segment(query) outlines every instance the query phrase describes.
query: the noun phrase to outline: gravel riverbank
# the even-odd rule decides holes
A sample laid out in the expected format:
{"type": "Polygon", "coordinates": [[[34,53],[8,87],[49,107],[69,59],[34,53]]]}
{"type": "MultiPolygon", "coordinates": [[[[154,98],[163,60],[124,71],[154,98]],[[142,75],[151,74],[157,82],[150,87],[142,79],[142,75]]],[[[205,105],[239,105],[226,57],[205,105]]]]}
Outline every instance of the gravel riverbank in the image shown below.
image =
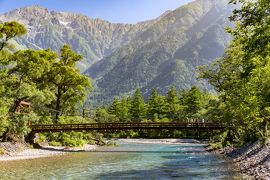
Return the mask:
{"type": "MultiPolygon", "coordinates": [[[[39,149],[35,149],[31,148],[28,144],[18,143],[7,142],[5,143],[0,143],[0,149],[4,149],[5,150],[5,154],[0,155],[0,161],[5,161],[20,160],[38,158],[52,156],[61,155],[65,154],[69,152],[74,152],[91,151],[95,150],[99,146],[95,145],[88,145],[88,144],[82,147],[77,147],[73,148],[67,147],[59,147],[44,145],[39,149]]],[[[202,142],[194,139],[118,139],[118,141],[120,141],[128,143],[136,143],[147,144],[151,143],[156,144],[170,144],[191,143],[198,143],[202,142]]]]}
{"type": "Polygon", "coordinates": [[[249,143],[245,145],[240,148],[227,148],[215,151],[216,153],[223,154],[229,157],[233,158],[242,173],[253,177],[256,179],[261,179],[270,180],[270,143],[266,144],[268,145],[263,145],[259,142],[261,141],[257,141],[253,143],[249,143]]]}
{"type": "Polygon", "coordinates": [[[43,148],[38,149],[34,149],[30,147],[26,144],[18,143],[5,142],[7,143],[0,143],[0,147],[1,149],[5,149],[5,154],[0,155],[0,161],[8,161],[19,160],[30,159],[46,157],[51,156],[62,155],[69,152],[74,152],[91,151],[96,149],[98,145],[90,145],[88,144],[82,147],[77,147],[73,148],[67,147],[44,146],[41,147],[43,148]]]}

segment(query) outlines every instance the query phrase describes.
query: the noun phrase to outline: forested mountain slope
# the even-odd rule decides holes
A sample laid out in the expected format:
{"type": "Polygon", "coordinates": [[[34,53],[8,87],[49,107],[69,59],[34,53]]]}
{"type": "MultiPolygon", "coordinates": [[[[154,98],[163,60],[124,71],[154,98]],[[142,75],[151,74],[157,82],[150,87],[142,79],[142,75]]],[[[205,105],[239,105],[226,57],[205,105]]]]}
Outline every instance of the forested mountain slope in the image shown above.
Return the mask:
{"type": "Polygon", "coordinates": [[[93,19],[83,15],[73,13],[49,11],[48,9],[38,6],[31,6],[27,7],[16,9],[0,16],[0,22],[11,21],[17,21],[25,25],[28,30],[28,34],[24,37],[16,40],[18,44],[26,48],[41,49],[51,48],[52,50],[57,51],[63,44],[70,44],[77,53],[83,54],[84,58],[84,62],[78,66],[83,70],[89,67],[90,65],[106,56],[110,55],[114,50],[126,44],[146,29],[157,20],[147,21],[133,25],[131,24],[119,24],[111,23],[107,21],[99,19],[93,19]]]}
{"type": "Polygon", "coordinates": [[[232,12],[233,7],[229,5],[227,0],[198,0],[168,13],[154,23],[136,38],[128,44],[114,52],[110,55],[95,64],[85,72],[90,76],[96,78],[96,82],[101,99],[106,99],[116,95],[129,94],[139,86],[145,95],[149,94],[151,88],[156,87],[161,92],[165,93],[171,85],[175,85],[179,89],[186,89],[193,85],[197,85],[206,88],[207,84],[196,79],[197,72],[196,67],[207,63],[223,55],[225,48],[230,40],[230,36],[226,32],[224,27],[228,26],[232,26],[228,19],[232,12]]]}
{"type": "Polygon", "coordinates": [[[64,12],[60,12],[50,11],[45,8],[37,6],[33,6],[17,9],[4,14],[0,16],[0,21],[17,21],[24,24],[28,30],[28,34],[24,38],[16,39],[16,46],[23,48],[43,49],[50,48],[56,52],[63,44],[70,44],[76,53],[80,53],[84,56],[84,60],[78,65],[85,74],[94,79],[95,85],[95,101],[102,102],[112,99],[113,96],[130,95],[136,88],[140,87],[146,97],[149,93],[151,88],[156,87],[160,92],[165,93],[170,86],[174,85],[179,89],[185,89],[197,85],[203,88],[209,88],[205,82],[196,79],[197,71],[196,66],[208,63],[224,54],[224,50],[231,38],[225,31],[224,26],[232,26],[228,19],[232,12],[233,6],[228,4],[228,0],[197,0],[193,2],[172,11],[167,11],[159,17],[155,19],[135,24],[117,24],[99,19],[93,19],[83,15],[64,12]]]}

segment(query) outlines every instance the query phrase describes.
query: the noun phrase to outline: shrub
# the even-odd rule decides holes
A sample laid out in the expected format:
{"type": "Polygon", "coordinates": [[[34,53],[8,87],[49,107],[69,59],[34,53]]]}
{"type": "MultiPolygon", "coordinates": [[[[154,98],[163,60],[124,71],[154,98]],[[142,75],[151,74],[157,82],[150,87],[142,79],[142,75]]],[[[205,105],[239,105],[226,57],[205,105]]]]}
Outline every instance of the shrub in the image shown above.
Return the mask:
{"type": "Polygon", "coordinates": [[[0,155],[2,155],[6,153],[6,150],[4,148],[0,148],[0,155]]]}
{"type": "Polygon", "coordinates": [[[47,139],[45,135],[40,133],[36,142],[39,143],[45,142],[47,139]]]}
{"type": "Polygon", "coordinates": [[[63,145],[59,142],[53,141],[48,143],[50,144],[48,145],[55,146],[61,146],[63,145]]]}
{"type": "Polygon", "coordinates": [[[212,150],[215,150],[223,148],[222,143],[220,142],[216,142],[214,143],[210,143],[209,145],[212,150]]]}
{"type": "Polygon", "coordinates": [[[81,147],[86,144],[86,141],[81,139],[73,139],[68,138],[64,139],[62,143],[64,146],[73,147],[81,147]]]}
{"type": "Polygon", "coordinates": [[[227,136],[228,138],[228,131],[224,132],[218,135],[212,137],[212,139],[211,139],[209,144],[212,149],[217,150],[215,149],[220,149],[222,148],[230,145],[230,141],[229,143],[227,136]]]}

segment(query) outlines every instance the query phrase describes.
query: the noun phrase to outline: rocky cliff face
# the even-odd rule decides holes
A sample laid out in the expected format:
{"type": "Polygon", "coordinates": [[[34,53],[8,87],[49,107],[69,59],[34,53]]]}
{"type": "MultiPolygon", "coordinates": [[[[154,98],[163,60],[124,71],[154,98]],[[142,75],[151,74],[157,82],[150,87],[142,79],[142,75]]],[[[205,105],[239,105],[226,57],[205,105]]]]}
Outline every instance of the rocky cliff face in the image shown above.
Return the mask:
{"type": "Polygon", "coordinates": [[[41,49],[51,48],[53,50],[58,51],[61,46],[65,44],[70,44],[77,53],[83,54],[84,58],[84,62],[78,66],[82,69],[85,69],[102,58],[109,55],[118,48],[128,43],[137,36],[149,26],[156,21],[156,20],[139,23],[135,25],[127,24],[116,24],[100,19],[92,19],[86,16],[77,14],[62,12],[49,11],[45,8],[37,6],[28,7],[17,9],[0,16],[0,21],[17,21],[24,24],[28,28],[28,33],[23,39],[17,39],[17,43],[25,47],[26,48],[41,49]]]}

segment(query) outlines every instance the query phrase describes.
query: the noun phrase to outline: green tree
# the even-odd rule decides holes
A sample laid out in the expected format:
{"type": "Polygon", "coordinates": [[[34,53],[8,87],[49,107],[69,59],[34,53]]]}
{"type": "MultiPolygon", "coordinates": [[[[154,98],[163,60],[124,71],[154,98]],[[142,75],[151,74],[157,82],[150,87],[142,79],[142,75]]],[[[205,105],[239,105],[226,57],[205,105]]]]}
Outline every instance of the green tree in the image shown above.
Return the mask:
{"type": "Polygon", "coordinates": [[[234,128],[235,139],[240,139],[239,142],[245,142],[261,136],[268,137],[269,112],[268,110],[270,102],[269,85],[269,78],[270,74],[269,68],[270,56],[269,52],[270,48],[269,44],[270,34],[270,13],[269,15],[270,7],[269,0],[250,1],[248,0],[232,0],[233,3],[241,2],[241,8],[237,10],[236,9],[230,19],[236,23],[235,29],[228,29],[228,31],[234,38],[226,52],[226,55],[210,65],[202,68],[201,77],[205,78],[217,89],[220,94],[220,100],[224,110],[224,113],[227,117],[226,123],[234,128]]]}
{"type": "Polygon", "coordinates": [[[0,23],[0,95],[0,99],[5,95],[1,94],[2,93],[5,92],[5,83],[4,79],[8,76],[8,72],[9,68],[8,65],[10,65],[10,58],[11,54],[10,51],[13,50],[12,44],[9,43],[9,41],[13,38],[23,36],[27,32],[24,26],[23,25],[13,21],[11,22],[0,23]]]}
{"type": "Polygon", "coordinates": [[[28,101],[34,103],[34,105],[46,104],[51,102],[53,98],[53,94],[50,91],[49,86],[44,83],[44,78],[50,71],[52,67],[51,64],[54,62],[56,62],[57,54],[49,50],[42,50],[38,51],[34,50],[27,50],[23,51],[19,51],[10,56],[10,62],[14,65],[8,69],[8,76],[4,79],[5,87],[5,97],[11,98],[13,102],[9,110],[10,113],[14,113],[22,101],[28,101]]]}
{"type": "Polygon", "coordinates": [[[109,113],[114,115],[119,118],[119,117],[121,113],[121,102],[118,97],[115,97],[112,104],[111,105],[108,110],[109,113]]]}
{"type": "Polygon", "coordinates": [[[181,103],[184,107],[184,110],[183,108],[186,117],[189,118],[193,118],[198,117],[198,113],[201,107],[200,105],[201,97],[201,92],[197,87],[193,86],[189,91],[183,91],[181,95],[181,103]]]}
{"type": "Polygon", "coordinates": [[[151,95],[147,103],[148,103],[148,117],[152,119],[153,119],[155,114],[157,115],[159,114],[158,109],[159,104],[157,103],[159,103],[158,100],[158,93],[156,88],[153,88],[151,94],[151,95]]]}
{"type": "Polygon", "coordinates": [[[183,118],[181,117],[183,113],[183,111],[182,113],[184,107],[180,104],[180,101],[177,90],[176,89],[173,85],[169,90],[167,94],[166,101],[167,99],[168,112],[167,110],[168,116],[169,118],[175,120],[181,120],[178,118],[183,118]]]}
{"type": "Polygon", "coordinates": [[[86,96],[88,91],[90,91],[91,86],[90,79],[84,75],[80,74],[79,69],[75,67],[77,62],[82,59],[82,56],[75,53],[73,51],[68,45],[64,45],[61,49],[61,55],[60,59],[53,64],[50,72],[48,75],[48,82],[52,83],[54,89],[55,99],[51,104],[51,108],[54,109],[56,122],[58,121],[59,116],[69,113],[74,113],[76,109],[76,105],[83,102],[86,96]]]}
{"type": "Polygon", "coordinates": [[[130,121],[131,117],[130,108],[131,110],[131,103],[128,98],[124,97],[121,100],[120,109],[119,118],[120,120],[125,122],[130,121]]]}
{"type": "MultiPolygon", "coordinates": [[[[4,134],[8,134],[8,132],[14,133],[22,137],[27,131],[27,123],[31,121],[32,123],[36,118],[33,117],[37,114],[28,110],[25,115],[25,112],[18,112],[21,102],[26,101],[31,102],[32,110],[36,112],[41,113],[36,108],[43,104],[50,104],[54,97],[50,90],[48,86],[44,86],[44,76],[50,71],[50,67],[51,61],[56,60],[57,55],[49,50],[42,50],[38,51],[34,50],[26,50],[24,51],[18,51],[14,54],[10,55],[9,60],[12,65],[11,67],[7,68],[7,75],[3,77],[2,82],[5,88],[2,94],[2,96],[8,103],[8,120],[8,124],[9,130],[4,134]]],[[[8,136],[5,136],[3,140],[7,140],[8,136]]]]}
{"type": "Polygon", "coordinates": [[[142,95],[140,90],[138,88],[135,92],[134,96],[132,100],[132,105],[131,109],[132,119],[135,121],[140,121],[144,118],[146,117],[147,109],[147,107],[145,103],[142,95]]]}
{"type": "Polygon", "coordinates": [[[26,28],[21,24],[17,22],[13,21],[11,22],[5,22],[1,24],[0,25],[0,51],[4,49],[5,48],[9,48],[12,46],[9,44],[9,40],[13,39],[13,38],[22,36],[26,34],[27,32],[26,28]]]}
{"type": "Polygon", "coordinates": [[[7,140],[7,136],[6,136],[9,131],[10,122],[10,118],[8,113],[10,109],[10,107],[12,103],[12,99],[8,98],[5,93],[7,91],[6,80],[7,79],[9,75],[10,57],[12,55],[13,47],[11,43],[10,45],[10,40],[16,37],[19,37],[23,35],[27,32],[24,26],[23,25],[16,22],[3,22],[5,23],[0,23],[0,133],[1,135],[4,131],[5,133],[4,138],[3,136],[3,141],[7,140]]]}
{"type": "Polygon", "coordinates": [[[95,121],[99,123],[111,122],[115,122],[116,121],[116,117],[113,115],[109,114],[106,108],[106,107],[103,106],[98,108],[97,107],[95,117],[95,121]]]}
{"type": "Polygon", "coordinates": [[[151,94],[151,95],[147,103],[148,105],[148,117],[152,119],[161,118],[166,114],[166,102],[164,97],[159,95],[156,89],[157,88],[153,88],[151,94]]]}

